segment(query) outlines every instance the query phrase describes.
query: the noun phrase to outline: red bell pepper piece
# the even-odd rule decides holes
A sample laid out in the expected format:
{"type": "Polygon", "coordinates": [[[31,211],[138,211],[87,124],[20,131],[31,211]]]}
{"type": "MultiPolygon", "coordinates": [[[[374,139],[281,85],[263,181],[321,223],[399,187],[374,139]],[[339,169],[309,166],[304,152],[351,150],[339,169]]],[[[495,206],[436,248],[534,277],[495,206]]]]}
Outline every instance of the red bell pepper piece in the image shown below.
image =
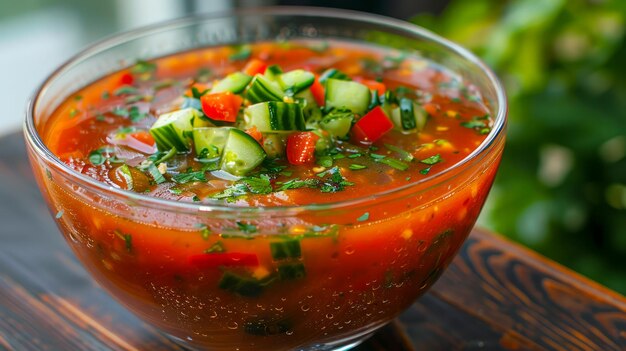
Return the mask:
{"type": "Polygon", "coordinates": [[[258,258],[255,254],[245,253],[238,253],[210,253],[194,255],[190,256],[189,260],[190,264],[202,269],[211,268],[215,268],[223,266],[258,266],[259,262],[258,258]]]}
{"type": "Polygon", "coordinates": [[[120,86],[127,85],[133,85],[134,82],[134,78],[132,74],[128,73],[123,73],[125,74],[122,74],[119,80],[119,84],[120,86]]]}
{"type": "Polygon", "coordinates": [[[316,142],[319,138],[314,132],[297,132],[288,136],[286,142],[286,150],[287,158],[290,164],[297,165],[305,164],[313,162],[315,159],[314,155],[316,142]]]}
{"type": "Polygon", "coordinates": [[[202,109],[206,116],[211,119],[229,122],[235,122],[240,108],[243,101],[243,98],[230,92],[224,92],[222,93],[207,94],[201,97],[201,101],[202,109]]]}
{"type": "Polygon", "coordinates": [[[243,74],[244,73],[250,76],[254,76],[257,74],[263,74],[268,66],[267,63],[261,60],[257,59],[251,59],[246,65],[243,70],[243,74]]]}
{"type": "Polygon", "coordinates": [[[352,134],[352,138],[358,142],[374,142],[392,129],[393,129],[393,123],[380,106],[377,106],[357,121],[351,130],[352,134]]]}
{"type": "Polygon", "coordinates": [[[324,106],[325,102],[325,90],[323,86],[319,81],[319,78],[316,74],[314,82],[311,86],[310,89],[313,96],[318,106],[324,106]]]}

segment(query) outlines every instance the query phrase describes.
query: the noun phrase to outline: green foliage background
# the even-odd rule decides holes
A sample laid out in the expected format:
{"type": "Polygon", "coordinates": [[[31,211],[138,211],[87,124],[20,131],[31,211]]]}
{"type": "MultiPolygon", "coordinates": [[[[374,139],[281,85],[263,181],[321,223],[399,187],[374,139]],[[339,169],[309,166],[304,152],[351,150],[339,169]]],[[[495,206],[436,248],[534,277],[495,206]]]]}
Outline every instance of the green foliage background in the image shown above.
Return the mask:
{"type": "Polygon", "coordinates": [[[506,87],[510,105],[508,139],[502,166],[483,217],[484,224],[622,293],[626,292],[626,0],[453,0],[441,16],[420,15],[413,21],[473,50],[496,71],[506,87]]]}

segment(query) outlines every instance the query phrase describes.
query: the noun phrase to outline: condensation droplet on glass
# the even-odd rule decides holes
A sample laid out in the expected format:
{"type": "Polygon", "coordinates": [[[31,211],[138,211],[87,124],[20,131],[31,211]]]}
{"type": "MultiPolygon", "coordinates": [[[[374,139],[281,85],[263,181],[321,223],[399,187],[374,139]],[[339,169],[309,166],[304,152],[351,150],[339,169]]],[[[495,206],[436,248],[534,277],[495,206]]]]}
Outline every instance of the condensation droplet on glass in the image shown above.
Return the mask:
{"type": "Polygon", "coordinates": [[[286,331],[285,334],[289,336],[293,335],[294,332],[290,330],[288,331],[286,331]]]}
{"type": "Polygon", "coordinates": [[[302,305],[301,308],[301,310],[305,312],[309,311],[310,307],[311,306],[304,304],[306,305],[302,305]]]}
{"type": "Polygon", "coordinates": [[[211,318],[212,319],[217,317],[218,315],[216,311],[211,311],[211,315],[210,313],[209,318],[211,318]]]}
{"type": "Polygon", "coordinates": [[[326,318],[329,319],[333,319],[334,317],[334,315],[329,313],[330,314],[326,314],[326,318]]]}
{"type": "Polygon", "coordinates": [[[347,255],[351,255],[354,254],[355,250],[352,246],[347,246],[345,250],[345,254],[347,255]]]}
{"type": "Polygon", "coordinates": [[[281,297],[281,301],[285,302],[287,299],[286,297],[281,297]]]}
{"type": "Polygon", "coordinates": [[[227,328],[233,330],[237,329],[238,327],[238,323],[233,321],[234,322],[230,322],[227,324],[227,328]]]}
{"type": "Polygon", "coordinates": [[[189,341],[193,341],[193,339],[189,336],[188,336],[185,338],[189,341]]]}

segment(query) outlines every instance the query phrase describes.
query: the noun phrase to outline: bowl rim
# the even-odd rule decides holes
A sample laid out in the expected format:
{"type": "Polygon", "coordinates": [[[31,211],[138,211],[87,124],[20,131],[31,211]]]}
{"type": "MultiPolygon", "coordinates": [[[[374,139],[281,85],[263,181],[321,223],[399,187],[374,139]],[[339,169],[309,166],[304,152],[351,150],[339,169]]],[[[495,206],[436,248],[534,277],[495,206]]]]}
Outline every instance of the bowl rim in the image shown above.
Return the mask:
{"type": "Polygon", "coordinates": [[[479,161],[503,135],[506,128],[508,105],[504,88],[493,71],[475,55],[467,49],[424,28],[409,22],[380,15],[350,10],[319,7],[295,6],[271,6],[269,7],[251,7],[206,14],[196,14],[153,24],[114,34],[89,45],[72,56],[46,77],[36,89],[27,102],[25,120],[23,130],[27,145],[35,151],[37,155],[60,170],[67,176],[101,195],[111,195],[140,205],[162,210],[171,209],[177,211],[243,213],[276,213],[289,214],[316,211],[324,211],[337,208],[354,207],[390,196],[396,195],[425,184],[438,185],[438,181],[469,163],[479,161]],[[452,166],[434,175],[384,191],[339,201],[301,205],[261,206],[241,206],[225,203],[206,204],[172,200],[149,196],[111,186],[76,171],[60,160],[45,144],[37,131],[35,124],[35,110],[40,98],[55,79],[71,69],[74,63],[126,42],[130,40],[206,21],[249,16],[273,16],[321,17],[342,20],[347,19],[403,31],[421,39],[435,44],[462,57],[484,74],[495,90],[496,99],[498,107],[492,129],[483,142],[468,155],[452,166]]]}

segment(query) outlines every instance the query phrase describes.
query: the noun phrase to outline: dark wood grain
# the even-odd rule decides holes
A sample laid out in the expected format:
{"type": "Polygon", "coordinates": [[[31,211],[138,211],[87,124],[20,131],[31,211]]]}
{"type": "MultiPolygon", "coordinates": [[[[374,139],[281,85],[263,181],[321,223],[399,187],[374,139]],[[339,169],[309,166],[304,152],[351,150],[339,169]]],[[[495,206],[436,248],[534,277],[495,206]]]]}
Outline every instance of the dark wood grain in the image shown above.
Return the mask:
{"type": "MultiPolygon", "coordinates": [[[[395,321],[356,349],[361,351],[410,350],[626,350],[626,301],[623,297],[521,247],[484,231],[475,230],[453,263],[432,290],[395,321]]],[[[0,139],[0,296],[0,350],[183,350],[143,323],[115,302],[94,283],[73,256],[59,234],[33,180],[25,155],[21,135],[15,134],[0,139]]]]}

